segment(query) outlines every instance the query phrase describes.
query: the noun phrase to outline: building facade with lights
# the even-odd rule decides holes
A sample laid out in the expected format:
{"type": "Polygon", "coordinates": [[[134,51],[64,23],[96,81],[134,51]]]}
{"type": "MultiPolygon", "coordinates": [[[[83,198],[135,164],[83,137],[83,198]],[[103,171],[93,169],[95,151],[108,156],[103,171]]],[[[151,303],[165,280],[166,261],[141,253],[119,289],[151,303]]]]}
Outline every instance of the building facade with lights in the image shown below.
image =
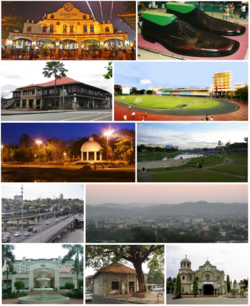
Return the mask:
{"type": "Polygon", "coordinates": [[[226,291],[226,283],[224,280],[224,275],[225,277],[224,271],[219,270],[214,266],[207,260],[204,265],[200,266],[198,270],[194,271],[191,268],[191,262],[186,256],[181,262],[179,272],[181,279],[181,290],[182,294],[186,293],[192,293],[193,287],[194,277],[196,277],[198,285],[198,295],[202,296],[207,295],[216,296],[222,293],[223,295],[226,291]]]}
{"type": "MultiPolygon", "coordinates": [[[[66,282],[71,282],[75,284],[75,288],[77,288],[77,277],[76,273],[71,271],[74,265],[74,260],[68,260],[63,265],[61,255],[57,258],[53,258],[47,259],[43,258],[39,259],[28,259],[24,257],[20,260],[16,260],[14,263],[14,270],[16,273],[15,275],[8,271],[7,267],[3,269],[3,276],[4,288],[9,287],[11,281],[12,292],[15,291],[14,284],[16,280],[21,280],[25,282],[25,288],[29,290],[39,286],[37,279],[40,273],[42,262],[46,265],[44,270],[47,270],[49,278],[51,279],[49,285],[52,289],[52,287],[59,289],[64,286],[66,282]]],[[[83,272],[78,273],[78,279],[83,278],[83,272]]]]}
{"type": "Polygon", "coordinates": [[[22,109],[80,109],[111,108],[112,93],[104,90],[75,80],[67,77],[62,77],[61,79],[57,79],[56,92],[56,102],[55,99],[55,81],[51,81],[39,84],[33,84],[21,87],[14,90],[11,104],[7,106],[22,109]]]}
{"type": "Polygon", "coordinates": [[[104,49],[108,42],[113,46],[129,48],[129,40],[128,33],[120,31],[114,34],[113,24],[108,21],[108,23],[100,23],[94,19],[93,15],[86,14],[75,8],[72,3],[66,3],[63,7],[52,13],[45,14],[42,19],[38,23],[34,23],[34,20],[24,23],[23,32],[22,34],[17,31],[9,32],[7,43],[7,50],[10,50],[12,46],[18,45],[23,46],[30,42],[34,48],[40,41],[50,41],[54,44],[56,51],[56,57],[59,57],[59,48],[69,48],[69,44],[78,50],[78,57],[81,58],[82,54],[81,50],[88,47],[87,46],[86,42],[93,40],[98,42],[101,49],[104,49]]]}
{"type": "Polygon", "coordinates": [[[213,75],[213,83],[212,88],[213,94],[218,95],[225,95],[230,93],[232,89],[232,72],[230,71],[228,72],[223,72],[217,73],[213,75]]]}

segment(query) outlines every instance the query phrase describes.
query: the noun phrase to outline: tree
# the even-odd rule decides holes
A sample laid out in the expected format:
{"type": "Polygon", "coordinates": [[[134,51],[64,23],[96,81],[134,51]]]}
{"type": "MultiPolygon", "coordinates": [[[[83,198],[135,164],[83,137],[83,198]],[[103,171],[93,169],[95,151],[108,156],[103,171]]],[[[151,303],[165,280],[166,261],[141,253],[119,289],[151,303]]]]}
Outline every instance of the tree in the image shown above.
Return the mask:
{"type": "Polygon", "coordinates": [[[25,282],[21,280],[16,280],[14,284],[14,286],[17,290],[19,294],[19,290],[24,289],[25,289],[25,282]]]}
{"type": "Polygon", "coordinates": [[[102,76],[106,79],[111,79],[112,77],[112,62],[108,62],[108,67],[104,67],[107,68],[107,73],[102,76]]]}
{"type": "Polygon", "coordinates": [[[177,276],[176,287],[175,294],[176,298],[181,298],[181,278],[179,273],[177,276]]]}
{"type": "Polygon", "coordinates": [[[83,287],[83,278],[81,279],[79,279],[78,282],[79,288],[83,287]]]}
{"type": "Polygon", "coordinates": [[[193,292],[194,296],[198,295],[198,284],[197,279],[194,275],[193,288],[193,292]]]}
{"type": "Polygon", "coordinates": [[[66,290],[67,289],[70,290],[74,289],[75,285],[74,283],[70,282],[66,282],[64,286],[66,290]]]}
{"type": "Polygon", "coordinates": [[[66,72],[69,71],[64,68],[64,64],[60,62],[47,62],[45,68],[43,68],[43,75],[48,78],[49,78],[53,75],[55,79],[54,94],[54,107],[56,107],[56,83],[57,79],[61,79],[62,77],[66,77],[66,72]]]}
{"type": "Polygon", "coordinates": [[[150,283],[153,284],[164,284],[164,272],[163,274],[162,270],[158,269],[159,270],[150,269],[150,270],[147,276],[147,283],[150,284],[150,283]]]}
{"type": "Polygon", "coordinates": [[[123,245],[119,246],[115,245],[104,245],[100,246],[94,245],[86,246],[86,267],[91,267],[97,269],[102,267],[111,263],[126,262],[132,263],[134,267],[137,274],[139,286],[139,292],[145,292],[146,289],[145,286],[144,274],[142,268],[142,264],[147,262],[148,264],[154,257],[154,261],[155,259],[154,255],[160,255],[164,254],[164,245],[123,245]]]}
{"type": "MultiPolygon", "coordinates": [[[[75,261],[74,268],[70,269],[73,271],[73,269],[75,270],[77,277],[77,284],[78,288],[77,289],[79,290],[78,276],[79,276],[80,269],[80,265],[83,264],[83,246],[81,245],[74,245],[66,244],[68,245],[63,245],[61,246],[65,249],[69,249],[68,254],[65,255],[62,260],[62,263],[64,263],[68,260],[72,259],[72,257],[75,257],[75,261]]],[[[83,272],[83,269],[82,270],[83,272]]]]}
{"type": "Polygon", "coordinates": [[[18,30],[21,34],[23,32],[23,28],[24,24],[27,20],[28,19],[21,16],[13,16],[9,15],[11,16],[3,16],[2,19],[2,37],[3,39],[7,39],[9,35],[9,32],[14,32],[14,30],[18,30]]]}
{"type": "Polygon", "coordinates": [[[131,92],[133,94],[137,94],[137,88],[136,87],[132,87],[131,92]]]}
{"type": "Polygon", "coordinates": [[[235,93],[238,97],[239,95],[242,101],[246,101],[247,103],[248,99],[248,86],[246,83],[245,86],[242,88],[237,89],[235,92],[235,93]]]}
{"type": "Polygon", "coordinates": [[[8,244],[4,244],[3,246],[2,244],[2,267],[5,267],[3,266],[8,265],[10,269],[10,270],[14,270],[14,268],[13,264],[15,261],[15,256],[12,251],[16,248],[14,247],[16,246],[8,244]]]}
{"type": "Polygon", "coordinates": [[[227,275],[227,292],[229,293],[231,289],[230,280],[229,275],[227,275]]]}

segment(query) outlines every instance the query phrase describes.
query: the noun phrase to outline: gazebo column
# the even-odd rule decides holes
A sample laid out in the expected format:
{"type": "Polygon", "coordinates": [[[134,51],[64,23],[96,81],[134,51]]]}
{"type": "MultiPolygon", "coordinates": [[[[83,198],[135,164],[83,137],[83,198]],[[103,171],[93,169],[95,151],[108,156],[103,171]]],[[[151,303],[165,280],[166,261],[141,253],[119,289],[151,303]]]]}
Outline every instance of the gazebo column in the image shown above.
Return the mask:
{"type": "Polygon", "coordinates": [[[86,155],[86,160],[89,161],[89,152],[87,150],[86,155]]]}
{"type": "Polygon", "coordinates": [[[102,161],[102,154],[100,154],[100,161],[102,161]]]}
{"type": "Polygon", "coordinates": [[[98,160],[97,159],[97,153],[98,152],[94,151],[94,161],[98,160]]]}
{"type": "Polygon", "coordinates": [[[81,159],[83,162],[83,151],[81,151],[81,159]]]}

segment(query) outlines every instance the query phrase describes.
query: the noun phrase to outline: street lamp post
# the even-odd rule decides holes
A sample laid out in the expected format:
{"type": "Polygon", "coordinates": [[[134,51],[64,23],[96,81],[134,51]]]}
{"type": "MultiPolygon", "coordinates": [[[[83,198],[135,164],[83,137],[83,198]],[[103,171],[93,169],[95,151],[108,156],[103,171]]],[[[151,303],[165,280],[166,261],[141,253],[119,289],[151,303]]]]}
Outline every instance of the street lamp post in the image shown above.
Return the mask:
{"type": "Polygon", "coordinates": [[[40,144],[42,144],[42,141],[41,140],[37,140],[36,142],[38,146],[39,160],[40,163],[40,144]]]}
{"type": "Polygon", "coordinates": [[[108,149],[108,145],[109,137],[112,136],[112,135],[114,131],[115,130],[108,130],[110,131],[106,131],[104,134],[106,137],[107,135],[107,150],[106,148],[107,161],[108,163],[108,156],[109,154],[108,149]]]}

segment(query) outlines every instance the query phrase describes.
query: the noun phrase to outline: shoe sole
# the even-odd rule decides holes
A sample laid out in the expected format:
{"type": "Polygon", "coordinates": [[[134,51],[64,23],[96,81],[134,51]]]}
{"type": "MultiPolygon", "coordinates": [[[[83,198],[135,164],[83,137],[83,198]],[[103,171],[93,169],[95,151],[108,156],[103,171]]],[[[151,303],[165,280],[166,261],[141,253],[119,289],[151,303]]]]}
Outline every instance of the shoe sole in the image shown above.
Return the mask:
{"type": "Polygon", "coordinates": [[[156,42],[162,45],[162,46],[170,51],[180,55],[186,55],[194,57],[224,57],[229,56],[233,54],[238,51],[240,44],[238,41],[235,41],[235,44],[232,49],[233,50],[227,51],[209,52],[207,52],[196,50],[179,49],[175,48],[170,45],[166,43],[156,39],[153,37],[143,34],[142,35],[143,39],[152,43],[156,43],[156,42]]]}

